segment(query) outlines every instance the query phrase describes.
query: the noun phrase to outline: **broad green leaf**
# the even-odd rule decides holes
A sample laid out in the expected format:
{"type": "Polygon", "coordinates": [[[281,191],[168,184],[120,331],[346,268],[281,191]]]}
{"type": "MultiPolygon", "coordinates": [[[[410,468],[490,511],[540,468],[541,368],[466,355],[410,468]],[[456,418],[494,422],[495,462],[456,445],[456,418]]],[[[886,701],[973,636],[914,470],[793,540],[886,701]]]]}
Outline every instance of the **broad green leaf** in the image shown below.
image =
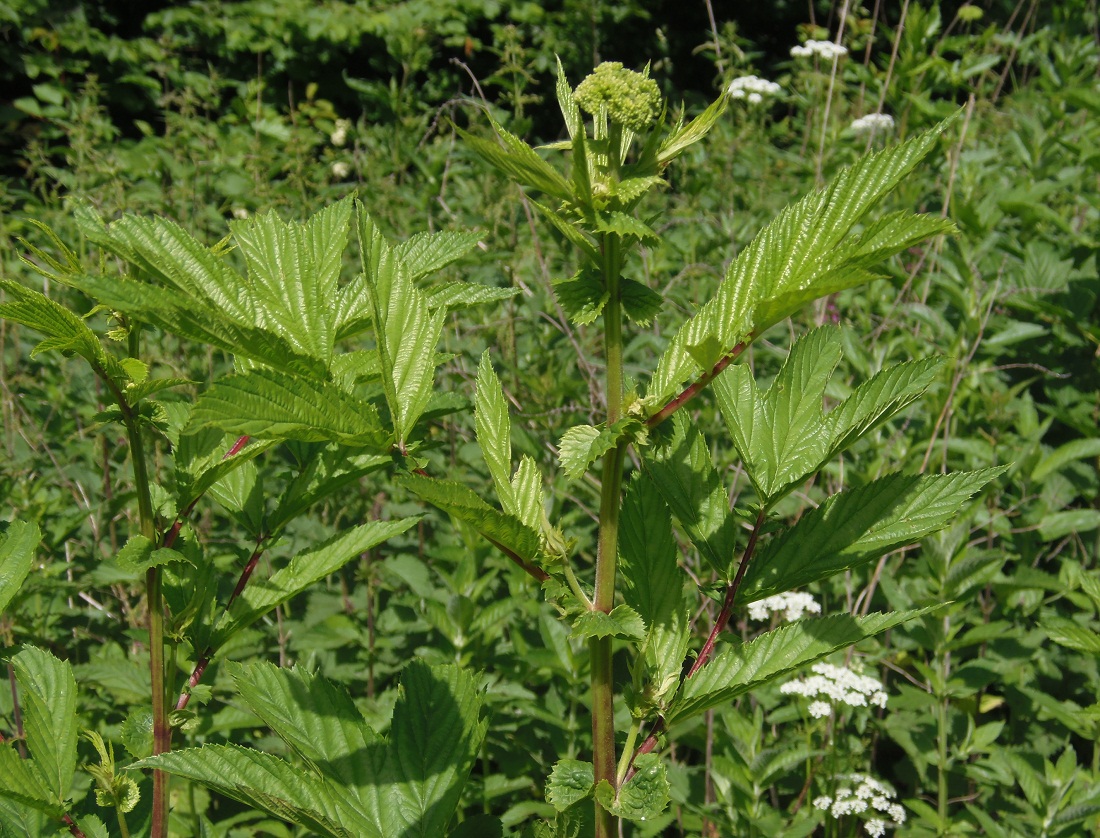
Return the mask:
{"type": "Polygon", "coordinates": [[[363,797],[374,779],[370,763],[364,756],[367,749],[382,740],[367,725],[346,690],[299,667],[289,670],[263,663],[244,666],[230,664],[230,673],[241,697],[252,711],[258,716],[301,757],[306,760],[325,778],[337,781],[363,797]]]}
{"type": "Polygon", "coordinates": [[[437,348],[446,312],[443,307],[430,312],[423,294],[413,284],[402,262],[386,241],[360,201],[356,201],[357,227],[366,283],[372,307],[373,325],[382,371],[383,384],[398,443],[403,447],[411,430],[426,408],[433,387],[437,348]]]}
{"type": "Polygon", "coordinates": [[[443,835],[458,803],[462,790],[485,735],[487,724],[479,719],[481,703],[477,679],[457,666],[431,666],[416,660],[402,672],[400,691],[389,736],[389,770],[394,782],[392,795],[385,798],[388,808],[381,810],[387,835],[420,836],[427,838],[443,835]]]}
{"type": "Polygon", "coordinates": [[[498,124],[490,116],[490,122],[500,143],[474,136],[460,129],[456,129],[468,147],[489,164],[501,171],[521,185],[538,190],[567,203],[573,197],[570,185],[556,170],[542,159],[532,148],[498,124]]]}
{"type": "Polygon", "coordinates": [[[735,641],[721,645],[715,656],[693,677],[686,681],[666,716],[668,726],[697,715],[711,708],[727,704],[740,695],[795,671],[832,653],[883,632],[935,609],[927,608],[893,613],[875,613],[860,617],[844,614],[804,620],[782,626],[745,643],[735,641]]]}
{"type": "Polygon", "coordinates": [[[658,703],[677,687],[690,638],[690,603],[683,597],[684,575],[677,564],[678,552],[672,529],[671,513],[651,481],[640,475],[628,485],[621,513],[619,542],[625,602],[637,612],[646,625],[645,639],[641,651],[651,682],[646,693],[647,700],[658,703]]]}
{"type": "Polygon", "coordinates": [[[594,610],[584,611],[575,618],[570,637],[577,640],[590,638],[619,637],[640,641],[645,638],[645,624],[640,616],[629,605],[621,604],[612,609],[610,613],[594,610]]]}
{"type": "Polygon", "coordinates": [[[592,794],[594,783],[594,772],[592,763],[573,759],[561,759],[554,765],[546,787],[546,800],[559,812],[563,812],[592,794]]]}
{"type": "Polygon", "coordinates": [[[130,377],[116,359],[106,353],[99,339],[77,315],[40,293],[9,280],[0,279],[0,287],[7,298],[0,306],[0,317],[26,326],[46,336],[45,340],[32,351],[32,356],[48,350],[72,352],[81,356],[90,364],[99,376],[122,388],[130,381],[130,377]]]}
{"type": "Polygon", "coordinates": [[[644,821],[656,817],[662,813],[668,804],[671,789],[666,776],[664,763],[658,754],[649,753],[638,756],[634,761],[635,774],[616,792],[606,780],[601,780],[595,790],[595,796],[600,805],[617,817],[633,821],[644,821]]]}
{"type": "Polygon", "coordinates": [[[586,325],[595,321],[601,314],[609,298],[607,289],[591,269],[583,269],[569,279],[553,282],[553,291],[565,314],[577,325],[586,325]]]}
{"type": "Polygon", "coordinates": [[[486,349],[480,360],[477,373],[475,395],[475,423],[477,439],[497,492],[502,507],[508,514],[517,515],[517,509],[514,492],[511,483],[511,425],[507,406],[500,383],[486,349]]]}
{"type": "Polygon", "coordinates": [[[443,268],[465,255],[477,246],[481,236],[476,232],[464,230],[431,233],[425,232],[417,233],[405,241],[394,246],[395,255],[404,265],[410,279],[414,282],[443,268]]]}
{"type": "Polygon", "coordinates": [[[445,307],[449,312],[468,307],[509,299],[520,293],[520,289],[515,287],[504,288],[465,282],[449,282],[424,290],[426,305],[432,310],[445,307]]]}
{"type": "Polygon", "coordinates": [[[183,378],[169,377],[171,378],[157,378],[144,381],[139,384],[130,384],[125,391],[126,402],[131,406],[135,406],[142,400],[163,390],[182,386],[198,384],[195,380],[183,378]]]}
{"type": "Polygon", "coordinates": [[[382,542],[409,529],[419,519],[415,518],[404,518],[391,521],[372,521],[358,526],[294,556],[285,566],[276,571],[267,579],[252,579],[218,625],[212,645],[217,648],[235,633],[328,575],[335,572],[349,561],[382,542]]]}
{"type": "Polygon", "coordinates": [[[356,398],[333,384],[271,369],[258,368],[242,374],[229,375],[217,381],[202,394],[193,409],[186,433],[192,433],[207,427],[213,427],[227,433],[269,440],[334,441],[346,445],[384,450],[390,441],[373,405],[356,398]]]}
{"type": "Polygon", "coordinates": [[[569,428],[563,436],[559,444],[559,459],[566,474],[573,480],[578,480],[585,474],[592,463],[626,440],[631,439],[636,432],[641,429],[641,423],[633,417],[624,417],[610,426],[596,427],[588,425],[580,425],[569,428]]]}
{"type": "Polygon", "coordinates": [[[652,244],[660,240],[658,235],[648,224],[633,216],[617,210],[606,210],[595,213],[595,228],[598,232],[606,234],[614,234],[626,238],[635,238],[643,242],[652,244]]]}
{"type": "Polygon", "coordinates": [[[1094,509],[1073,509],[1049,513],[1043,517],[1039,524],[1039,534],[1042,539],[1048,541],[1056,540],[1071,534],[1089,532],[1100,527],[1100,510],[1094,509]]]}
{"type": "Polygon", "coordinates": [[[177,479],[179,505],[179,511],[185,510],[195,500],[220,481],[261,454],[276,446],[280,440],[251,441],[239,451],[231,456],[226,456],[233,446],[233,437],[211,431],[211,436],[216,446],[211,455],[198,459],[180,455],[187,450],[188,442],[203,434],[183,435],[176,449],[177,479]]]}
{"type": "Polygon", "coordinates": [[[37,525],[16,520],[9,523],[6,531],[0,533],[0,614],[2,614],[23,583],[33,564],[36,548],[42,536],[37,525]]]}
{"type": "Polygon", "coordinates": [[[32,646],[28,646],[12,658],[23,714],[27,748],[32,759],[31,770],[41,781],[55,803],[63,806],[71,787],[76,766],[77,748],[76,684],[70,664],[59,660],[50,653],[32,646]]]}
{"type": "Polygon", "coordinates": [[[65,805],[54,795],[38,771],[34,771],[34,759],[21,759],[11,742],[0,745],[0,797],[59,819],[66,811],[65,805]]]}
{"type": "Polygon", "coordinates": [[[737,603],[745,604],[796,588],[875,559],[890,551],[914,542],[944,527],[954,519],[967,500],[1005,470],[1004,466],[972,472],[959,472],[943,475],[916,475],[894,474],[830,497],[821,506],[805,515],[789,529],[772,539],[750,562],[737,595],[737,603]]]}
{"type": "Polygon", "coordinates": [[[178,561],[188,561],[184,555],[173,549],[157,548],[151,540],[140,534],[136,534],[130,537],[114,559],[114,563],[120,570],[133,574],[134,578],[138,578],[146,571],[151,568],[178,561]]]}
{"type": "Polygon", "coordinates": [[[673,416],[674,434],[667,444],[647,449],[643,465],[662,497],[694,545],[720,575],[726,577],[736,556],[736,520],[729,510],[729,495],[712,463],[709,450],[702,433],[681,414],[673,416]]]}
{"type": "Polygon", "coordinates": [[[660,311],[663,303],[663,297],[641,283],[624,277],[620,279],[620,294],[623,313],[632,322],[638,325],[648,326],[660,311]]]}
{"type": "Polygon", "coordinates": [[[1100,437],[1092,438],[1076,439],[1060,446],[1041,460],[1035,467],[1031,476],[1033,480],[1042,481],[1045,477],[1071,462],[1081,459],[1094,459],[1100,457],[1100,437]]]}
{"type": "Polygon", "coordinates": [[[867,156],[837,176],[832,183],[782,210],[733,261],[715,296],[681,327],[665,349],[652,376],[646,399],[654,412],[676,395],[687,381],[711,374],[712,370],[691,356],[690,347],[711,343],[716,347],[712,364],[734,352],[738,345],[751,341],[767,328],[813,300],[875,278],[869,267],[933,234],[953,229],[947,220],[896,213],[853,234],[868,212],[931,152],[950,120],[904,143],[867,156]]]}
{"type": "Polygon", "coordinates": [[[134,768],[160,768],[172,774],[196,781],[228,797],[332,838],[385,838],[385,834],[369,819],[351,793],[310,773],[294,767],[272,755],[234,745],[206,745],[202,747],[178,750],[147,758],[134,764],[134,768]]]}
{"type": "Polygon", "coordinates": [[[276,531],[320,501],[356,483],[366,475],[391,466],[393,461],[391,456],[384,454],[360,454],[349,456],[347,449],[337,445],[330,445],[318,452],[307,461],[304,467],[290,483],[279,499],[275,510],[267,513],[266,525],[276,531]]]}
{"type": "Polygon", "coordinates": [[[770,506],[820,467],[828,454],[833,437],[823,415],[824,389],[841,355],[839,329],[818,328],[796,342],[779,373],[766,391],[759,390],[746,364],[733,365],[715,380],[714,387],[719,406],[745,469],[765,504],[770,506]]]}
{"type": "Polygon", "coordinates": [[[283,337],[297,352],[321,360],[327,368],[331,362],[336,335],[333,301],[336,296],[342,256],[347,244],[352,203],[349,197],[315,213],[304,224],[284,222],[272,211],[229,223],[246,263],[249,282],[260,323],[269,330],[283,337]]]}
{"type": "Polygon", "coordinates": [[[1100,634],[1094,629],[1069,619],[1057,617],[1048,617],[1040,620],[1040,626],[1053,641],[1065,647],[1091,655],[1100,657],[1100,634]]]}
{"type": "Polygon", "coordinates": [[[417,475],[403,475],[399,482],[423,500],[469,524],[490,541],[528,561],[533,561],[540,551],[540,534],[512,515],[498,511],[490,506],[470,489],[456,482],[438,480],[417,475]]]}

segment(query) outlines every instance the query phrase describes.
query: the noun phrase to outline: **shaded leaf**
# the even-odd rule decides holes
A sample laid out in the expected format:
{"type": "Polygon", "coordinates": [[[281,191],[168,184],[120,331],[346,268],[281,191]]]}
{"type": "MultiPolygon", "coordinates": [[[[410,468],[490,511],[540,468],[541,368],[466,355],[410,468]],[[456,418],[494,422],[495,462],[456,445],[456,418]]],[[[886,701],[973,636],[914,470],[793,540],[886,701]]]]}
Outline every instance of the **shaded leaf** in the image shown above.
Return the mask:
{"type": "Polygon", "coordinates": [[[53,802],[63,807],[72,785],[77,753],[76,683],[70,665],[39,648],[28,646],[12,658],[23,714],[27,748],[31,756],[30,770],[41,782],[34,787],[45,787],[53,802]]]}
{"type": "Polygon", "coordinates": [[[37,525],[16,520],[9,523],[6,530],[0,533],[0,614],[2,614],[22,585],[32,566],[41,534],[37,525]]]}
{"type": "Polygon", "coordinates": [[[562,812],[591,795],[594,784],[594,771],[592,763],[573,759],[561,759],[554,765],[546,787],[546,799],[558,812],[562,812]]]}
{"type": "Polygon", "coordinates": [[[580,425],[569,428],[560,440],[558,456],[563,468],[568,476],[574,480],[581,479],[593,462],[621,443],[625,439],[629,439],[642,427],[640,422],[632,417],[624,417],[611,425],[598,428],[590,425],[580,425]]]}

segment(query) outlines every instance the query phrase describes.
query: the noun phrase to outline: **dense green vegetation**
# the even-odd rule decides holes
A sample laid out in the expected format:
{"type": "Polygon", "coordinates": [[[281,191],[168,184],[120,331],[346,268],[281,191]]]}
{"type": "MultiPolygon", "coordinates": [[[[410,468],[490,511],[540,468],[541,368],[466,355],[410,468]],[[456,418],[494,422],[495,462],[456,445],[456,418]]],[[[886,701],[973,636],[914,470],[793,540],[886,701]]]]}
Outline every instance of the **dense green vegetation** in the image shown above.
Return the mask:
{"type": "Polygon", "coordinates": [[[187,4],[0,2],[0,414],[0,636],[10,688],[0,690],[0,836],[493,835],[910,835],[1071,836],[1100,834],[1100,23],[1095,2],[811,4],[777,2],[767,19],[708,19],[709,4],[416,0],[370,3],[202,0],[187,4]]]}

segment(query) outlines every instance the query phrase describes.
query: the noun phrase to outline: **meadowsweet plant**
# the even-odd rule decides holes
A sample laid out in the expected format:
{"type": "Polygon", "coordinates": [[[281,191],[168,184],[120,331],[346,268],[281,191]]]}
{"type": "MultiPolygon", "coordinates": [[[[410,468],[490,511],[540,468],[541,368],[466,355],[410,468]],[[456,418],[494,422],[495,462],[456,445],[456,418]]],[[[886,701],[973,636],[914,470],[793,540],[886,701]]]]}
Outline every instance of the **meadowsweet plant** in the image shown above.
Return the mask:
{"type": "MultiPolygon", "coordinates": [[[[556,92],[567,138],[537,150],[489,118],[493,138],[460,131],[468,147],[525,189],[524,200],[571,248],[575,261],[552,291],[575,327],[596,332],[604,371],[598,423],[563,428],[555,440],[561,477],[546,475],[530,455],[513,456],[510,408],[490,350],[477,363],[472,422],[492,491],[447,479],[432,445],[433,421],[466,405],[435,387],[444,325],[454,311],[511,297],[512,291],[430,278],[478,245],[479,235],[461,231],[417,234],[398,244],[385,236],[363,202],[349,197],[295,224],[263,212],[230,221],[228,238],[209,247],[166,219],[126,216],[107,223],[86,207],[75,210],[81,232],[98,257],[87,263],[48,229],[49,249],[28,243],[29,260],[49,281],[85,295],[87,309],[70,310],[39,291],[5,279],[0,315],[46,336],[35,352],[61,351],[87,362],[114,403],[102,420],[119,424],[128,442],[136,525],[111,569],[145,586],[151,699],[127,725],[150,735],[126,737],[131,769],[151,772],[150,835],[168,834],[170,774],[200,783],[255,809],[327,837],[479,834],[451,821],[487,731],[476,673],[409,661],[387,735],[379,735],[348,692],[302,668],[233,664],[231,639],[345,563],[414,526],[416,516],[374,515],[285,559],[264,579],[255,570],[298,515],[360,481],[384,480],[448,514],[497,549],[555,605],[571,640],[587,645],[588,690],[572,698],[590,722],[583,753],[561,756],[546,779],[545,798],[557,815],[530,828],[534,836],[617,835],[622,822],[657,819],[670,801],[665,751],[684,724],[835,652],[933,609],[791,621],[744,643],[725,633],[731,619],[750,606],[866,563],[943,527],[999,470],[923,475],[891,473],[831,496],[792,524],[780,503],[856,442],[919,398],[942,368],[939,359],[915,359],[878,371],[826,406],[825,391],[842,358],[842,333],[833,326],[794,339],[779,373],[765,383],[744,360],[752,342],[813,300],[874,280],[883,261],[952,229],[938,216],[875,208],[936,146],[947,124],[861,159],[825,187],[790,205],[736,252],[718,286],[686,317],[669,309],[657,285],[641,282],[640,251],[660,246],[661,193],[677,156],[704,140],[730,102],[726,91],[694,119],[674,118],[648,74],[606,62],[574,88],[559,65],[556,92]],[[232,679],[238,701],[284,740],[285,757],[234,743],[187,747],[188,721],[203,711],[205,672],[219,662],[232,679]],[[143,342],[162,332],[233,357],[233,371],[201,383],[161,374],[143,359],[143,342]],[[217,502],[249,543],[219,594],[221,569],[194,525],[200,505],[217,502]],[[552,486],[595,487],[594,539],[557,513],[552,486]],[[734,507],[712,442],[720,436],[750,482],[734,507]],[[710,388],[721,422],[705,427],[693,420],[696,397],[710,388]],[[689,577],[679,564],[680,542],[690,547],[706,573],[689,577]],[[113,329],[101,336],[82,315],[109,312],[113,329]],[[342,274],[351,235],[358,244],[354,277],[342,274]],[[629,338],[655,326],[661,339],[655,344],[629,338]],[[576,545],[590,539],[597,545],[593,562],[576,545]],[[275,462],[278,478],[261,479],[263,464],[275,462]],[[182,388],[194,388],[195,399],[172,398],[182,388]]],[[[76,683],[69,665],[29,644],[15,657],[17,687],[28,699],[26,757],[0,748],[0,801],[24,818],[64,825],[75,835],[104,835],[102,821],[69,809],[76,758],[76,683]]],[[[12,525],[1,545],[0,608],[30,568],[36,536],[30,525],[12,525]]],[[[115,783],[109,748],[96,780],[121,819],[132,811],[133,791],[115,783]]],[[[500,833],[486,814],[476,828],[500,833]]]]}
{"type": "Polygon", "coordinates": [[[906,810],[895,801],[896,792],[886,784],[868,775],[862,774],[849,774],[837,778],[837,786],[831,795],[821,795],[813,800],[814,808],[826,813],[833,823],[827,823],[826,835],[846,834],[842,827],[846,820],[861,822],[865,832],[873,838],[882,838],[888,829],[900,828],[906,821],[906,810]]]}

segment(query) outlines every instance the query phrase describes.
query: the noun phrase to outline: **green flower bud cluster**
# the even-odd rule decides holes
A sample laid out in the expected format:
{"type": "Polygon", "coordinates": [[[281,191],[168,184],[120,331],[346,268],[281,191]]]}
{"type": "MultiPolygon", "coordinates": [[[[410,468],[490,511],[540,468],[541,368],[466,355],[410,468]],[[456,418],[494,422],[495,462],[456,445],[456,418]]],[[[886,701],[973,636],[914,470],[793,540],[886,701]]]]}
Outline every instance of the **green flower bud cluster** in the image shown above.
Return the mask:
{"type": "Polygon", "coordinates": [[[603,62],[579,84],[574,93],[575,100],[582,109],[595,116],[604,107],[612,120],[635,132],[640,132],[656,120],[661,111],[661,96],[657,83],[643,74],[627,69],[620,62],[603,62]]]}

